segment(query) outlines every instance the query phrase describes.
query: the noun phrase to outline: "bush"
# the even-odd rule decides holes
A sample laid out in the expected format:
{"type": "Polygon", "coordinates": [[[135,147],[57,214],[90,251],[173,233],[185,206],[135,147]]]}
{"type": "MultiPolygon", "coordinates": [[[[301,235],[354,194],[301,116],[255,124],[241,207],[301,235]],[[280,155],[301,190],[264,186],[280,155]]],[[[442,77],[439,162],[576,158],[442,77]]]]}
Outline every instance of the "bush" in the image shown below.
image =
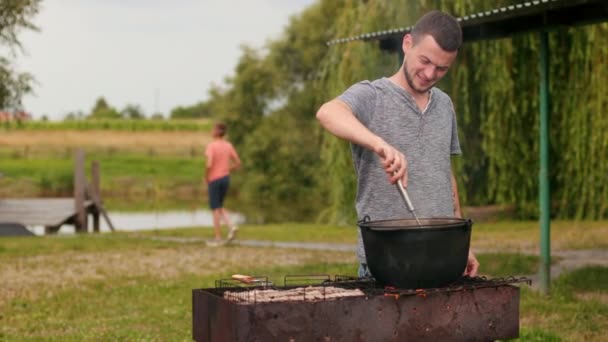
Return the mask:
{"type": "Polygon", "coordinates": [[[318,140],[313,123],[297,120],[285,113],[277,113],[263,119],[261,123],[246,139],[241,152],[241,158],[243,162],[243,176],[237,177],[241,192],[240,200],[245,206],[237,210],[244,212],[249,219],[256,222],[301,221],[311,221],[316,219],[320,210],[324,204],[322,197],[315,189],[316,185],[319,161],[318,140]]]}

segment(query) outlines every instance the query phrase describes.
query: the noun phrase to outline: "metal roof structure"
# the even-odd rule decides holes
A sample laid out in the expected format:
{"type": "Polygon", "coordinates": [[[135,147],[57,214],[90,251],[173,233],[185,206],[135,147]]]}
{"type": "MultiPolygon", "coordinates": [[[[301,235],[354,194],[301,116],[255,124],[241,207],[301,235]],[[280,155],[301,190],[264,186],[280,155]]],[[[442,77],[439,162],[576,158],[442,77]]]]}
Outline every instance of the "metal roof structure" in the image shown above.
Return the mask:
{"type": "MultiPolygon", "coordinates": [[[[602,22],[608,18],[608,1],[604,0],[535,0],[462,16],[457,18],[462,28],[464,42],[472,41],[504,38],[519,33],[537,31],[542,29],[602,22]]],[[[328,46],[358,41],[379,41],[381,48],[388,50],[400,50],[403,35],[411,31],[414,26],[409,26],[361,34],[355,36],[337,39],[327,42],[328,46]]]]}

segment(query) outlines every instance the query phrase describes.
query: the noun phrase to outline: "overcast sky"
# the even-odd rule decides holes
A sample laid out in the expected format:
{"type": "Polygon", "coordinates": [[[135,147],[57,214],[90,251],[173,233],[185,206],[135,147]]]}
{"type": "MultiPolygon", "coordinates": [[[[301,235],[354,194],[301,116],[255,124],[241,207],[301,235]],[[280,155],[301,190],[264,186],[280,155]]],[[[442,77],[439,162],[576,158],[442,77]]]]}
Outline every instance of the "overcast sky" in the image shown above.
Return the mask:
{"type": "Polygon", "coordinates": [[[33,19],[41,32],[24,32],[19,36],[28,54],[19,56],[17,60],[20,70],[32,73],[38,82],[35,86],[36,95],[24,98],[24,108],[38,118],[45,114],[52,119],[61,119],[70,111],[82,111],[88,114],[98,96],[104,96],[109,104],[120,110],[127,104],[138,104],[148,116],[157,110],[167,115],[176,106],[190,105],[207,98],[207,91],[212,83],[221,84],[225,77],[232,74],[240,53],[239,47],[242,43],[261,48],[268,39],[278,38],[287,24],[290,16],[299,13],[316,0],[74,0],[44,0],[39,14],[33,19]]]}

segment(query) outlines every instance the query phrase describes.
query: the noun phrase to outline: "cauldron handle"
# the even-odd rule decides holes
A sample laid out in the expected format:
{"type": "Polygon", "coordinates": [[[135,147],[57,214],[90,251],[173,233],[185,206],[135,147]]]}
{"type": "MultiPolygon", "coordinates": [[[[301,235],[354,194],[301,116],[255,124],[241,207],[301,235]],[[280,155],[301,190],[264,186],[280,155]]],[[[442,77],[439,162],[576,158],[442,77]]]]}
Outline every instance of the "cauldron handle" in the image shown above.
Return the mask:
{"type": "Polygon", "coordinates": [[[364,215],[364,217],[356,223],[358,224],[356,225],[359,225],[363,223],[366,223],[371,222],[371,219],[369,215],[364,215]]]}

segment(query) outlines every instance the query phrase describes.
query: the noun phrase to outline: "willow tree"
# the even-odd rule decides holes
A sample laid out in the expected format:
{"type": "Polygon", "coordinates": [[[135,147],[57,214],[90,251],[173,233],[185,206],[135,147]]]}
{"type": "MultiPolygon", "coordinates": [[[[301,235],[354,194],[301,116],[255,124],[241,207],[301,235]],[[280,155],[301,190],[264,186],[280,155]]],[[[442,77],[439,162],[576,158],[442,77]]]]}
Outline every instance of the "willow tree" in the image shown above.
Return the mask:
{"type": "MultiPolygon", "coordinates": [[[[450,74],[439,86],[450,94],[456,107],[464,154],[454,165],[464,203],[469,205],[492,204],[514,204],[520,217],[537,217],[538,177],[538,83],[538,39],[536,34],[522,34],[511,38],[465,44],[450,74]]],[[[601,218],[608,216],[608,186],[605,181],[608,170],[608,121],[603,114],[608,109],[606,80],[608,76],[608,24],[556,29],[550,33],[551,65],[550,87],[553,103],[550,126],[552,159],[551,180],[554,214],[560,217],[601,218]]],[[[427,0],[413,1],[375,0],[361,1],[351,0],[336,19],[334,30],[339,38],[367,32],[411,25],[417,18],[430,9],[440,9],[458,16],[517,3],[521,1],[494,1],[490,8],[485,0],[427,0]]],[[[338,95],[355,82],[391,74],[399,65],[395,55],[380,51],[376,43],[353,42],[330,47],[322,66],[323,71],[319,86],[328,99],[338,95]]],[[[354,222],[355,181],[348,145],[326,134],[322,151],[326,187],[331,199],[325,217],[337,222],[354,222]]]]}
{"type": "Polygon", "coordinates": [[[325,97],[316,86],[319,72],[319,62],[328,52],[325,42],[335,37],[334,20],[342,12],[346,10],[345,1],[333,0],[322,0],[292,18],[281,36],[268,42],[262,49],[245,47],[233,75],[228,78],[224,88],[214,88],[206,105],[229,125],[228,131],[229,137],[237,146],[243,161],[243,172],[235,174],[234,179],[239,201],[237,206],[250,220],[262,222],[294,220],[314,220],[325,203],[325,192],[327,188],[318,184],[323,180],[318,176],[321,163],[319,154],[320,136],[314,116],[316,109],[325,97]]]}
{"type": "Polygon", "coordinates": [[[36,27],[32,24],[31,20],[38,12],[40,0],[0,0],[0,44],[9,48],[4,50],[5,55],[0,55],[0,109],[18,109],[21,105],[22,96],[32,91],[33,76],[28,73],[22,73],[15,71],[15,67],[13,61],[22,48],[17,35],[24,29],[36,30],[36,27]]]}

